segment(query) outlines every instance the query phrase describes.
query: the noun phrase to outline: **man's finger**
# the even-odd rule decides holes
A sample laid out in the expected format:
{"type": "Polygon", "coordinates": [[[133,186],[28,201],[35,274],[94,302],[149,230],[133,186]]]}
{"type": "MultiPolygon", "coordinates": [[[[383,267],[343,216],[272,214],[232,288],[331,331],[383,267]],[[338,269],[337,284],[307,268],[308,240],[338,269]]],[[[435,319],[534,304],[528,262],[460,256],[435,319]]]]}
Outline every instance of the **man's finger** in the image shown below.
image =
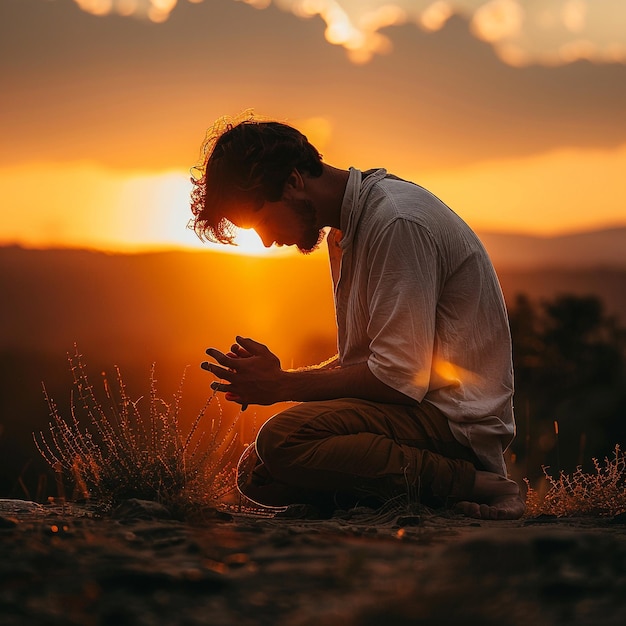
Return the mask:
{"type": "Polygon", "coordinates": [[[216,360],[219,364],[231,369],[234,369],[235,367],[236,358],[229,357],[229,356],[214,348],[207,348],[205,352],[209,356],[216,360]]]}
{"type": "Polygon", "coordinates": [[[230,386],[231,385],[227,384],[217,381],[215,381],[210,384],[210,388],[215,391],[228,393],[227,390],[230,386]]]}
{"type": "Polygon", "coordinates": [[[221,367],[218,365],[211,363],[205,361],[201,363],[201,368],[212,373],[215,376],[224,380],[232,381],[236,373],[229,369],[221,367]]]}
{"type": "Polygon", "coordinates": [[[253,356],[248,351],[243,348],[238,344],[233,344],[231,347],[231,352],[228,353],[228,356],[232,356],[240,358],[247,358],[253,356]]]}
{"type": "Polygon", "coordinates": [[[241,404],[241,410],[242,412],[246,410],[248,408],[248,404],[242,402],[241,397],[231,392],[226,392],[224,397],[228,401],[232,401],[241,404]]]}
{"type": "Polygon", "coordinates": [[[267,346],[252,339],[239,336],[237,336],[236,339],[239,345],[251,355],[261,355],[270,351],[267,346]]]}

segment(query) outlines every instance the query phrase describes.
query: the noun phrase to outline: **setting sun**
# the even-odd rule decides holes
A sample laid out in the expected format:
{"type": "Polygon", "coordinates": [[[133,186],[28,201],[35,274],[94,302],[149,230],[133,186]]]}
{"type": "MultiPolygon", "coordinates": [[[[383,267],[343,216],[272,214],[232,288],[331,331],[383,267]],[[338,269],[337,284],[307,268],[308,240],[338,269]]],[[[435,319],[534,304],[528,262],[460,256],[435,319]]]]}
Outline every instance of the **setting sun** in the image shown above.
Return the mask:
{"type": "Polygon", "coordinates": [[[257,233],[252,229],[245,229],[239,228],[235,237],[236,248],[232,251],[242,254],[255,255],[263,255],[269,253],[272,248],[266,248],[257,233]]]}
{"type": "Polygon", "coordinates": [[[238,233],[234,247],[201,241],[190,227],[190,167],[204,157],[198,153],[206,127],[218,117],[252,109],[259,117],[284,121],[302,131],[330,165],[343,169],[383,167],[434,192],[479,233],[498,232],[547,237],[623,226],[625,218],[626,127],[623,122],[625,69],[624,14],[617,2],[595,3],[579,0],[548,0],[540,5],[506,0],[472,2],[395,0],[360,3],[349,0],[256,0],[212,2],[200,0],[79,0],[64,2],[12,2],[0,19],[8,49],[5,82],[12,97],[3,99],[3,140],[0,158],[0,245],[85,248],[127,253],[177,249],[214,251],[249,257],[296,257],[295,246],[265,248],[253,231],[238,233]],[[197,70],[189,61],[200,51],[211,62],[197,70]],[[248,49],[264,49],[257,65],[248,63],[248,49]],[[68,45],[58,46],[54,33],[63,33],[68,45]],[[405,80],[408,74],[420,76],[419,84],[405,80]],[[40,66],[41,51],[45,51],[47,67],[40,66]]]}

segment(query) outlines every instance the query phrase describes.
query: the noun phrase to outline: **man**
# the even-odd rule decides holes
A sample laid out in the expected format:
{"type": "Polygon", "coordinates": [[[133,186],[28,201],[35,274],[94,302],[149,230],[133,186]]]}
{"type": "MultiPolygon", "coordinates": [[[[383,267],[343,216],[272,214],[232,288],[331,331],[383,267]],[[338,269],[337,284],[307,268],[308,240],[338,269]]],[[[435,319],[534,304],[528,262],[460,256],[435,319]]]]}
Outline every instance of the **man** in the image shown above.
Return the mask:
{"type": "Polygon", "coordinates": [[[322,366],[293,371],[282,369],[279,359],[263,344],[241,336],[227,353],[210,347],[206,352],[214,360],[201,365],[219,379],[211,386],[242,406],[290,401],[300,403],[268,420],[239,464],[239,488],[251,499],[266,506],[308,502],[320,506],[346,496],[374,496],[382,500],[405,494],[433,506],[453,506],[467,516],[489,519],[516,519],[525,512],[517,483],[507,479],[503,453],[514,435],[511,345],[505,304],[494,269],[479,239],[457,215],[424,188],[379,170],[339,169],[323,162],[319,153],[299,131],[281,123],[258,121],[251,117],[234,125],[224,117],[215,124],[204,142],[202,172],[192,191],[193,227],[200,237],[231,244],[236,227],[254,228],[266,245],[296,245],[304,254],[318,247],[327,227],[338,333],[338,356],[322,366]]]}

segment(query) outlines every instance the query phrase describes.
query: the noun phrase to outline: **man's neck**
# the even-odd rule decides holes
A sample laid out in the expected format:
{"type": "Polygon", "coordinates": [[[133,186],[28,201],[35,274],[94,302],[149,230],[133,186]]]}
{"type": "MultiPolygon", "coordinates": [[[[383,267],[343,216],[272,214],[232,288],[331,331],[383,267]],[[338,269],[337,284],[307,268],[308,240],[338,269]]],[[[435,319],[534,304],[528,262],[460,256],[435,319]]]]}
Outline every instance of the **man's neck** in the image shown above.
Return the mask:
{"type": "Polygon", "coordinates": [[[324,163],[322,175],[316,178],[307,178],[307,185],[309,196],[315,207],[318,217],[319,222],[318,226],[321,228],[329,226],[335,228],[340,228],[341,208],[350,171],[339,169],[324,163]]]}

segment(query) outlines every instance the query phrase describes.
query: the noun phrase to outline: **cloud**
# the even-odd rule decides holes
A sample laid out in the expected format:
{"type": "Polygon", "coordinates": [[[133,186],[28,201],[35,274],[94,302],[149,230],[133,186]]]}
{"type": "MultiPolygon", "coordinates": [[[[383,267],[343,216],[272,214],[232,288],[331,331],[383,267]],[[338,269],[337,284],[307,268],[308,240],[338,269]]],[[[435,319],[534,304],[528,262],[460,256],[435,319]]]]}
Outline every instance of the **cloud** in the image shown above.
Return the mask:
{"type": "MultiPolygon", "coordinates": [[[[343,46],[354,63],[366,63],[376,55],[390,53],[393,44],[384,29],[409,22],[429,31],[439,30],[453,14],[469,19],[474,36],[491,44],[502,61],[512,66],[543,65],[560,65],[581,59],[604,63],[626,63],[626,4],[621,0],[544,0],[540,2],[528,0],[235,0],[262,10],[273,5],[302,18],[320,17],[326,23],[325,38],[331,44],[343,46]]],[[[155,22],[166,21],[179,0],[73,0],[83,10],[98,15],[114,13],[148,19],[155,22]]],[[[204,0],[185,0],[196,4],[204,0]]]]}
{"type": "MultiPolygon", "coordinates": [[[[146,18],[154,22],[162,22],[168,19],[171,12],[177,4],[177,0],[73,0],[77,5],[86,12],[96,15],[105,15],[115,13],[124,16],[132,16],[146,18]]],[[[189,0],[190,1],[200,2],[203,0],[189,0]]]]}
{"type": "Polygon", "coordinates": [[[497,60],[489,44],[470,33],[468,20],[452,15],[437,32],[428,32],[408,23],[393,30],[394,51],[362,66],[351,63],[340,46],[326,44],[322,19],[299,19],[275,6],[260,11],[234,0],[213,0],[195,4],[180,0],[169,20],[157,25],[126,17],[89,15],[69,1],[16,0],[0,4],[0,79],[10,97],[0,98],[0,165],[38,160],[63,162],[87,160],[115,168],[150,169],[189,168],[197,159],[202,130],[218,117],[252,107],[259,113],[300,126],[329,161],[338,166],[382,164],[397,173],[455,167],[486,160],[538,154],[564,146],[607,149],[626,143],[626,64],[575,63],[552,67],[536,65],[519,70],[497,60]]]}
{"type": "Polygon", "coordinates": [[[344,45],[355,62],[369,61],[374,54],[388,52],[391,48],[391,42],[382,32],[386,27],[411,21],[427,31],[439,30],[453,14],[461,15],[470,21],[473,34],[478,38],[491,44],[500,58],[508,64],[518,66],[535,64],[548,65],[559,65],[580,59],[587,59],[598,62],[626,62],[626,6],[622,0],[544,0],[540,2],[517,0],[378,0],[274,0],[275,4],[298,15],[320,15],[327,25],[326,38],[331,43],[344,45]]]}
{"type": "Polygon", "coordinates": [[[502,60],[512,65],[522,66],[531,64],[560,65],[582,59],[603,63],[626,62],[626,6],[618,0],[606,0],[602,2],[587,0],[547,0],[541,3],[516,0],[491,0],[487,2],[475,2],[479,5],[471,16],[472,30],[477,37],[491,43],[502,60]]]}

